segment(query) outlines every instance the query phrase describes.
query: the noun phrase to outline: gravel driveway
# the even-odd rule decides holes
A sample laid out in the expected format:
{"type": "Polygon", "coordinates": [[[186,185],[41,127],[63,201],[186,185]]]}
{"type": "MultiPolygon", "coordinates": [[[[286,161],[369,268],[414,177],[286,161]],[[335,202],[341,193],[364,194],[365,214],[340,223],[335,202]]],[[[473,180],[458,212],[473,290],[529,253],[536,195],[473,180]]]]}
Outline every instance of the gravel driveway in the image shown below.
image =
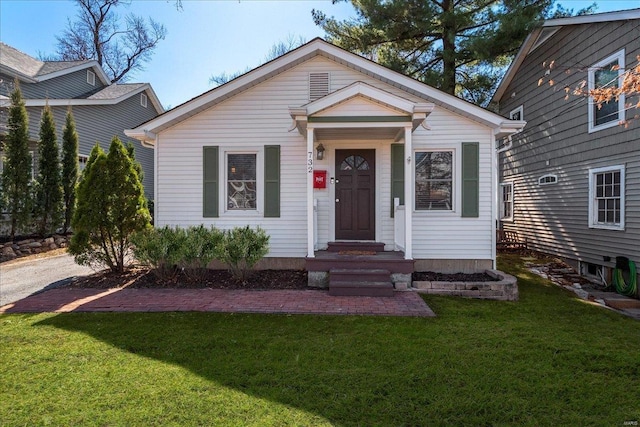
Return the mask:
{"type": "Polygon", "coordinates": [[[0,306],[14,302],[44,289],[50,289],[65,283],[72,277],[87,275],[94,273],[91,268],[77,265],[72,256],[64,253],[56,255],[35,258],[30,257],[0,264],[0,306]]]}

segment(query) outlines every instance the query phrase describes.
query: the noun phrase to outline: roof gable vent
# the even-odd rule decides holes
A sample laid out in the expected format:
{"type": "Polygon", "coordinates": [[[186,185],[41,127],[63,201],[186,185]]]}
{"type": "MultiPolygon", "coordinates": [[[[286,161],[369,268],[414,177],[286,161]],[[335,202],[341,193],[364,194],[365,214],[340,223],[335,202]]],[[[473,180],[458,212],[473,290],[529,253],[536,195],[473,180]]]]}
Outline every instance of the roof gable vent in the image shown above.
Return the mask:
{"type": "Polygon", "coordinates": [[[329,76],[329,72],[322,72],[318,73],[309,73],[309,100],[312,101],[316,100],[328,94],[330,86],[329,76]]]}

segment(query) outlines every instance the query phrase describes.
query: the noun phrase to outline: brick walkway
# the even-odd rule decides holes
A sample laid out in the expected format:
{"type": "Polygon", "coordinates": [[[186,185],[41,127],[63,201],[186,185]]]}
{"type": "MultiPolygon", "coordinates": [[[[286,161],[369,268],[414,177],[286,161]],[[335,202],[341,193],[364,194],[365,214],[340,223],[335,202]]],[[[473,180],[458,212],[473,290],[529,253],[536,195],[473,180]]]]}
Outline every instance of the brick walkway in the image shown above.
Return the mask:
{"type": "Polygon", "coordinates": [[[107,290],[87,289],[54,289],[28,297],[0,308],[0,313],[65,312],[148,312],[183,311],[300,314],[362,315],[434,317],[434,313],[416,292],[395,292],[392,297],[372,297],[330,296],[326,290],[271,290],[265,291],[247,290],[197,289],[108,289],[107,290]]]}

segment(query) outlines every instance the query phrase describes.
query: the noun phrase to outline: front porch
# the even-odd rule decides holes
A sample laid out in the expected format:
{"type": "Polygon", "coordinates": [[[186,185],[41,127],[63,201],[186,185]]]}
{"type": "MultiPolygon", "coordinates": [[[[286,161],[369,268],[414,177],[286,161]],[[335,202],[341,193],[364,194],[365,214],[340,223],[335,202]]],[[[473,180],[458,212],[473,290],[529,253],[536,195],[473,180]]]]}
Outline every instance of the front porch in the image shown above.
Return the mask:
{"type": "Polygon", "coordinates": [[[306,269],[308,273],[308,283],[310,287],[323,288],[328,288],[330,295],[385,296],[392,296],[395,290],[406,290],[411,287],[411,275],[414,270],[414,260],[406,259],[402,251],[384,251],[384,244],[376,242],[329,242],[327,250],[315,251],[313,257],[306,257],[306,269]]]}

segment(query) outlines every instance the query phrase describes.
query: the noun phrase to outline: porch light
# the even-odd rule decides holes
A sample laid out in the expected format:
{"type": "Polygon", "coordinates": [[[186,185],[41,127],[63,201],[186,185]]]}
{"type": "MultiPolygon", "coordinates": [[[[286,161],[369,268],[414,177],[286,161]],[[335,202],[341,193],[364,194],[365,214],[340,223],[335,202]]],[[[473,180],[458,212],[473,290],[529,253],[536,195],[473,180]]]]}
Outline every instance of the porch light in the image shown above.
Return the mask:
{"type": "Polygon", "coordinates": [[[321,142],[316,148],[316,159],[319,160],[323,160],[324,156],[325,149],[321,142]]]}

